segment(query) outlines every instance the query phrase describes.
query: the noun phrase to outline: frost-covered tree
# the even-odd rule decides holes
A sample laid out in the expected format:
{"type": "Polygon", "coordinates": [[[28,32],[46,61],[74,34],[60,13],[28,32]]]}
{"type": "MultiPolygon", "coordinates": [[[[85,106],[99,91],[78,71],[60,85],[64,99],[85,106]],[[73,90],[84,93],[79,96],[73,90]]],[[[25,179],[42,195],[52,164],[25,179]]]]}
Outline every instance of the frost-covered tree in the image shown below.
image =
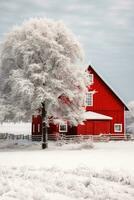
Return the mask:
{"type": "Polygon", "coordinates": [[[69,120],[72,124],[76,124],[82,121],[82,113],[84,112],[82,108],[87,84],[87,75],[84,69],[78,66],[83,56],[83,52],[79,43],[74,36],[62,22],[39,18],[35,18],[23,23],[21,27],[14,27],[12,31],[6,35],[4,42],[2,43],[0,57],[0,109],[0,116],[1,120],[29,120],[32,114],[44,104],[48,115],[57,118],[69,120]]]}
{"type": "Polygon", "coordinates": [[[132,102],[129,102],[127,106],[128,106],[129,110],[126,114],[126,120],[127,128],[126,126],[127,129],[128,134],[129,133],[133,133],[134,135],[134,101],[130,101],[132,102]]]}

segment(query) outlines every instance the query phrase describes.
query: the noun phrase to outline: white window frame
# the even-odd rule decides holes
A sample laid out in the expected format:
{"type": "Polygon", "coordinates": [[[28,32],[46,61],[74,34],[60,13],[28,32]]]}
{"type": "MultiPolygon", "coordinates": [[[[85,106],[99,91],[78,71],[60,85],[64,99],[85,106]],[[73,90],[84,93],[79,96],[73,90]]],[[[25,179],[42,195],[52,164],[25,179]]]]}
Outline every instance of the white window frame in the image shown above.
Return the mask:
{"type": "Polygon", "coordinates": [[[93,92],[87,92],[86,95],[86,101],[85,99],[86,106],[93,106],[93,92]],[[90,104],[88,103],[87,98],[88,98],[87,95],[91,95],[91,97],[89,98],[91,98],[90,102],[92,102],[90,104]]]}
{"type": "Polygon", "coordinates": [[[122,123],[115,123],[114,126],[114,132],[122,132],[122,123]],[[117,129],[116,126],[120,126],[120,130],[117,129]]]}
{"type": "Polygon", "coordinates": [[[89,74],[90,85],[91,84],[95,83],[94,82],[94,75],[93,74],[89,74]]]}
{"type": "Polygon", "coordinates": [[[68,130],[68,128],[67,123],[60,123],[59,126],[59,132],[67,132],[68,130]],[[65,130],[61,130],[61,126],[63,126],[63,125],[67,128],[65,130]]]}

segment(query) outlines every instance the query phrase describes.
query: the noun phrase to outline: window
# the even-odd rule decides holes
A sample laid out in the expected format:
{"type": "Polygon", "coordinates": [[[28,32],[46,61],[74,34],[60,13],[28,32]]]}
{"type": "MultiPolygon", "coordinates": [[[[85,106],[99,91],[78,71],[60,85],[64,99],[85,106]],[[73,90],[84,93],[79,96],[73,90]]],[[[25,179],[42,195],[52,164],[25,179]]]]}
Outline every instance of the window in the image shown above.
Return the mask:
{"type": "Polygon", "coordinates": [[[120,124],[116,123],[115,125],[114,123],[114,132],[122,132],[122,124],[120,124]]]}
{"type": "Polygon", "coordinates": [[[94,78],[93,74],[89,74],[89,80],[90,84],[93,84],[94,80],[92,79],[94,78]]]}
{"type": "Polygon", "coordinates": [[[87,93],[86,94],[86,106],[93,106],[93,92],[89,92],[87,93]]]}
{"type": "Polygon", "coordinates": [[[63,124],[59,124],[59,132],[67,132],[67,123],[61,123],[63,124]]]}

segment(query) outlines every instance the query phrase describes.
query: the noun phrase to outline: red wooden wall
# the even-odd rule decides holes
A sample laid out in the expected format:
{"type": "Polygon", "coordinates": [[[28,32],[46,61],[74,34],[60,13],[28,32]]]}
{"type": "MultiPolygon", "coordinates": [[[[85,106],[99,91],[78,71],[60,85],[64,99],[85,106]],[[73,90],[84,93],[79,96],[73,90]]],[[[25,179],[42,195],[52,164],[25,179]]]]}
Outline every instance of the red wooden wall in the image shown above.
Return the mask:
{"type": "Polygon", "coordinates": [[[32,118],[32,135],[40,135],[42,131],[42,119],[40,115],[33,115],[32,118]]]}
{"type": "Polygon", "coordinates": [[[124,113],[125,107],[121,100],[117,97],[117,96],[109,87],[100,77],[94,70],[92,67],[89,67],[89,72],[94,75],[94,81],[92,85],[90,86],[89,91],[96,91],[96,92],[93,96],[93,106],[87,106],[86,109],[88,111],[92,111],[109,116],[113,118],[113,119],[110,123],[110,129],[111,133],[114,133],[114,124],[117,123],[121,123],[122,125],[122,132],[119,133],[124,133],[124,113]]]}

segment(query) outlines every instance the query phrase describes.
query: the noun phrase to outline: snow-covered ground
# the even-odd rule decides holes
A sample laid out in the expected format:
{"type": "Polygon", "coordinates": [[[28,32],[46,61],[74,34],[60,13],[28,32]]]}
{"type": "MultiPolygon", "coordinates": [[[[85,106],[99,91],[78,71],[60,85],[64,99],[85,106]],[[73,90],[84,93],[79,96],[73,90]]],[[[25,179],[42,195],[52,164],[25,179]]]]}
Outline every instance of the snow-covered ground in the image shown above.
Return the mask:
{"type": "Polygon", "coordinates": [[[1,142],[0,147],[0,200],[22,200],[27,198],[29,200],[74,200],[76,199],[81,200],[85,199],[98,200],[134,200],[134,142],[119,142],[95,143],[94,149],[87,146],[88,145],[81,144],[57,146],[53,143],[49,143],[49,148],[46,150],[41,150],[41,147],[39,143],[28,143],[22,141],[18,143],[17,141],[8,143],[1,142]]]}

